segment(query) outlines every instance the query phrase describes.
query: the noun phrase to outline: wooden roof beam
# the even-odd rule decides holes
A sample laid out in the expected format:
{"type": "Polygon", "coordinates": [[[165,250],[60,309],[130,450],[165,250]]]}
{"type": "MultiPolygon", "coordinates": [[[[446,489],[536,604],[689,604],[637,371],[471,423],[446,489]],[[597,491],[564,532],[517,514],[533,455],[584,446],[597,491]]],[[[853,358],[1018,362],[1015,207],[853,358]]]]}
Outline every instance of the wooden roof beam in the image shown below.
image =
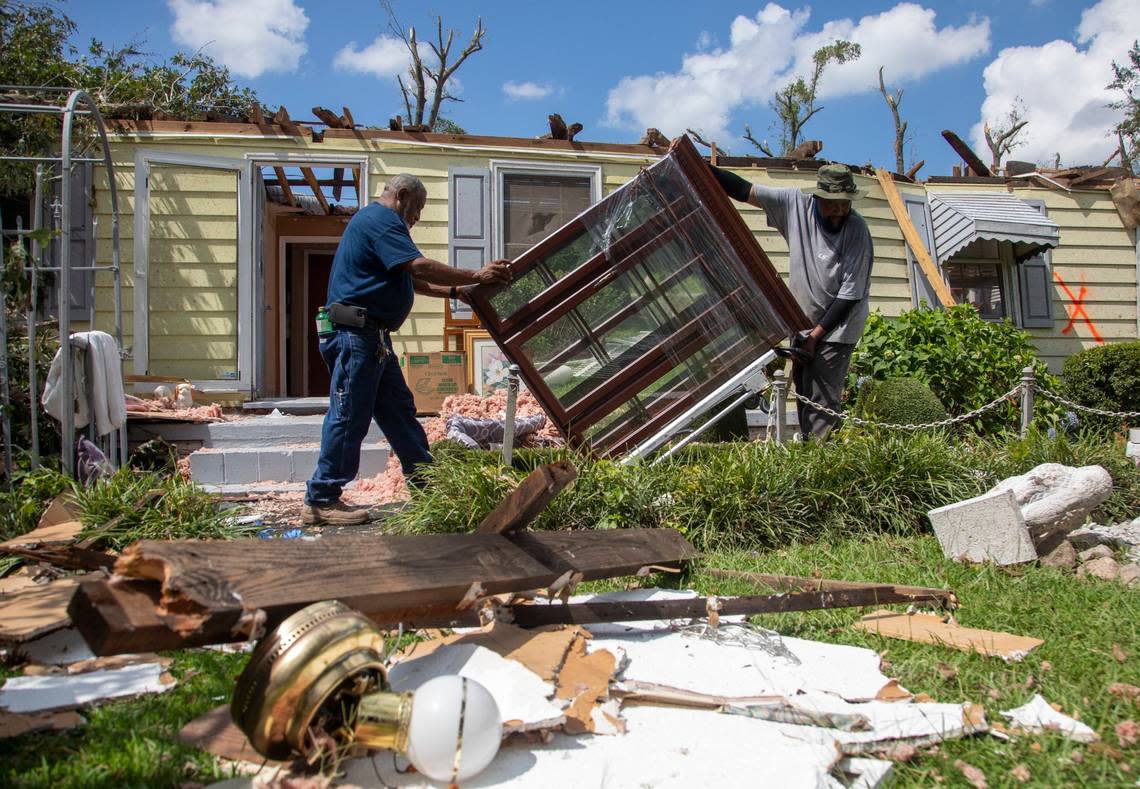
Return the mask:
{"type": "Polygon", "coordinates": [[[356,191],[358,207],[364,207],[365,203],[365,197],[362,192],[361,183],[361,169],[358,167],[353,167],[352,172],[356,191]]]}
{"type": "Polygon", "coordinates": [[[950,130],[943,130],[942,135],[954,150],[968,166],[973,175],[984,177],[990,177],[991,173],[989,169],[976,154],[957,134],[950,130]]]}
{"type": "Polygon", "coordinates": [[[301,167],[301,172],[307,184],[313,192],[315,197],[326,215],[331,213],[328,202],[323,193],[322,188],[315,176],[311,168],[305,167],[301,167]]]}
{"type": "Polygon", "coordinates": [[[278,181],[277,185],[281,187],[288,206],[296,207],[296,202],[288,180],[282,167],[276,166],[273,169],[278,181]]]}
{"type": "Polygon", "coordinates": [[[339,168],[334,168],[332,177],[333,183],[333,200],[339,203],[341,199],[342,188],[343,184],[344,168],[337,167],[339,168]]]}

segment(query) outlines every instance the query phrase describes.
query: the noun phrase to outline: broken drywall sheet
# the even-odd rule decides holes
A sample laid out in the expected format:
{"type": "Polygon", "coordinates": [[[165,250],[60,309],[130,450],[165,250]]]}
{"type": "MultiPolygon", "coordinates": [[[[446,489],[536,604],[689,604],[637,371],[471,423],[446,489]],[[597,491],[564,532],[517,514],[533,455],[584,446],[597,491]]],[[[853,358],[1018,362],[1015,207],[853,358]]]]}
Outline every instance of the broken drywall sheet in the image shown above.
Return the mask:
{"type": "Polygon", "coordinates": [[[74,708],[98,701],[168,691],[175,684],[163,678],[165,667],[159,663],[144,663],[117,669],[78,674],[50,674],[9,678],[0,690],[0,709],[18,713],[23,713],[74,708]]]}
{"type": "Polygon", "coordinates": [[[439,648],[424,657],[400,661],[390,668],[388,678],[392,689],[398,692],[413,691],[425,682],[437,676],[458,675],[477,681],[485,687],[495,699],[504,723],[504,732],[523,731],[558,726],[566,721],[562,704],[547,700],[554,696],[555,687],[518,662],[507,659],[484,647],[470,644],[458,644],[439,648]]]}
{"type": "Polygon", "coordinates": [[[94,659],[94,655],[76,628],[67,627],[21,644],[20,653],[31,663],[62,666],[94,659]]]}
{"type": "Polygon", "coordinates": [[[999,657],[1008,662],[1019,662],[1031,651],[1044,643],[1042,639],[994,631],[963,627],[955,623],[945,622],[937,615],[916,613],[912,614],[881,610],[865,616],[852,626],[858,630],[898,639],[949,647],[958,650],[999,657]]]}
{"type": "Polygon", "coordinates": [[[1011,720],[1013,729],[1031,732],[1043,732],[1054,731],[1078,742],[1089,743],[1097,741],[1100,737],[1089,726],[1056,710],[1039,694],[1035,694],[1031,701],[1020,707],[1002,712],[1002,715],[1011,720]]]}
{"type": "Polygon", "coordinates": [[[879,670],[880,658],[875,652],[862,648],[789,638],[757,629],[723,625],[714,632],[719,641],[684,632],[662,631],[627,635],[622,638],[596,637],[589,642],[589,651],[605,649],[615,654],[624,653],[627,663],[621,679],[665,685],[673,688],[720,696],[782,696],[788,698],[805,691],[828,692],[852,701],[873,699],[890,680],[879,670]]]}

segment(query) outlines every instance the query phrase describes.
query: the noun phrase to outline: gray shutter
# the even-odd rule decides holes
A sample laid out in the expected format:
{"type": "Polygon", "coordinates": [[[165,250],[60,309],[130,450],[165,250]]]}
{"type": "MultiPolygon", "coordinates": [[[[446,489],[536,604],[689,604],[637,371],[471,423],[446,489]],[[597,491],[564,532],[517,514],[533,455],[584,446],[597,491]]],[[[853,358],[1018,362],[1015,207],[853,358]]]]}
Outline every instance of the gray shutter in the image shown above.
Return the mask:
{"type": "MultiPolygon", "coordinates": [[[[70,231],[71,267],[89,267],[95,264],[95,244],[92,201],[93,164],[89,162],[73,164],[71,192],[70,231]]],[[[70,276],[70,320],[90,322],[93,318],[95,273],[89,270],[73,271],[70,276]]],[[[62,210],[58,221],[53,218],[54,205],[58,202],[61,192],[59,181],[54,181],[49,205],[45,207],[45,224],[49,221],[57,228],[62,220],[62,210]]],[[[49,243],[49,266],[59,266],[61,259],[61,236],[49,243]]],[[[53,296],[50,301],[52,315],[56,310],[57,299],[53,296]]],[[[54,279],[58,283],[58,273],[54,279]]]]}
{"type": "MultiPolygon", "coordinates": [[[[1026,328],[1053,328],[1052,305],[1052,291],[1051,252],[1047,251],[1017,264],[1021,309],[1021,325],[1026,328]]],[[[1026,202],[1043,214],[1048,215],[1043,201],[1026,200],[1026,202]]]]}
{"type": "MultiPolygon", "coordinates": [[[[918,262],[908,244],[906,247],[908,263],[911,274],[913,305],[917,308],[922,300],[928,307],[940,309],[942,306],[937,294],[918,262]]],[[[926,199],[915,196],[904,195],[904,204],[913,223],[925,245],[932,260],[936,260],[933,238],[926,199]]]]}
{"type": "MultiPolygon", "coordinates": [[[[449,264],[454,267],[470,270],[478,270],[491,260],[491,177],[488,169],[452,166],[449,170],[448,226],[449,264]]],[[[453,317],[465,319],[472,317],[470,307],[457,300],[453,300],[451,307],[453,317]]]]}

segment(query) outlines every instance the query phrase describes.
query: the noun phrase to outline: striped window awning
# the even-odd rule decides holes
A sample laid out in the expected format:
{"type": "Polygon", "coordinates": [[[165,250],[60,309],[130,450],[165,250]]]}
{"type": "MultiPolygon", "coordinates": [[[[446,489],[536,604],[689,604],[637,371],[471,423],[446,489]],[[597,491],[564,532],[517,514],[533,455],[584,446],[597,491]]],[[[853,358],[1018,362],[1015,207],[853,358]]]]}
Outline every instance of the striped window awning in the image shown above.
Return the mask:
{"type": "Polygon", "coordinates": [[[940,262],[944,262],[978,238],[1011,243],[1016,260],[1021,261],[1058,246],[1060,239],[1060,228],[1036,207],[1010,194],[998,192],[982,193],[930,193],[930,206],[935,248],[940,262]]]}

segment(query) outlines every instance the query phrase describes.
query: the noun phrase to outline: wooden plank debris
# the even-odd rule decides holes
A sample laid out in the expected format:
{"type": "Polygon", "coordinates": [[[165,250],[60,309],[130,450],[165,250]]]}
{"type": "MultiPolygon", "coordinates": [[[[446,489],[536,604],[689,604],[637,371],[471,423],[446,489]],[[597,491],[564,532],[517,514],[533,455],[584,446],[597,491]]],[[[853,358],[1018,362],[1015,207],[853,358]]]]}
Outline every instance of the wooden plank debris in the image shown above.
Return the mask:
{"type": "Polygon", "coordinates": [[[486,516],[476,529],[476,533],[506,534],[525,528],[545,509],[553,498],[576,478],[576,469],[569,461],[564,460],[538,466],[498,505],[486,516]]]}
{"type": "Polygon", "coordinates": [[[116,565],[117,578],[85,582],[72,601],[71,616],[96,655],[160,650],[243,640],[312,602],[335,598],[380,622],[432,627],[460,622],[478,623],[477,609],[456,610],[474,584],[480,584],[481,596],[548,588],[568,574],[589,579],[631,574],[644,565],[674,566],[699,555],[676,531],[667,529],[625,529],[608,531],[547,532],[523,535],[528,541],[520,544],[496,534],[326,537],[318,541],[278,540],[143,542],[129,547],[116,565]]]}
{"type": "Polygon", "coordinates": [[[78,585],[73,579],[60,579],[46,584],[26,586],[13,592],[0,595],[0,642],[23,642],[65,627],[69,624],[68,605],[78,585]]]}
{"type": "Polygon", "coordinates": [[[993,631],[963,627],[953,622],[945,622],[942,617],[928,614],[902,614],[885,610],[866,615],[854,625],[856,630],[909,641],[944,646],[964,651],[999,657],[1007,661],[1020,661],[1031,651],[1045,642],[1040,639],[993,631]]]}
{"type": "Polygon", "coordinates": [[[976,154],[957,134],[950,130],[943,130],[941,133],[943,137],[968,166],[972,175],[983,177],[990,177],[991,173],[989,169],[976,154]]]}
{"type": "Polygon", "coordinates": [[[956,303],[950,290],[926,248],[913,223],[890,173],[883,169],[877,169],[876,175],[885,193],[893,213],[906,241],[919,265],[943,306],[952,306],[956,303]]]}
{"type": "Polygon", "coordinates": [[[952,590],[947,589],[847,581],[807,577],[759,573],[719,568],[704,568],[703,571],[716,578],[728,580],[743,580],[778,590],[821,591],[852,590],[865,590],[870,591],[886,589],[893,594],[909,598],[910,602],[945,607],[954,607],[958,603],[955,594],[952,590]]]}

